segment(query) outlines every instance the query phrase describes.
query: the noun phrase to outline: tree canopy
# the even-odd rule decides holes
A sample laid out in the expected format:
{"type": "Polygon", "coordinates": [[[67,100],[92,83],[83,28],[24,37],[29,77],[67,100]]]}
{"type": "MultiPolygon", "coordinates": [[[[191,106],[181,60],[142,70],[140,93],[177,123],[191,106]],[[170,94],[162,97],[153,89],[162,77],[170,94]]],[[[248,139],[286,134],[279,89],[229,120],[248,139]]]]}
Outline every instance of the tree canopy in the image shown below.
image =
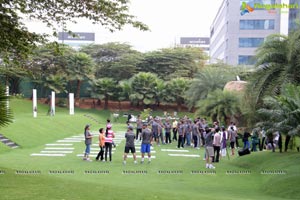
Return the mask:
{"type": "Polygon", "coordinates": [[[76,19],[83,18],[89,19],[92,23],[101,25],[109,29],[110,31],[119,30],[127,24],[132,25],[132,26],[141,30],[148,30],[148,27],[140,21],[136,20],[135,16],[129,14],[129,0],[115,0],[111,1],[105,0],[76,0],[72,1],[58,0],[45,0],[41,1],[31,0],[0,0],[0,7],[0,55],[5,62],[9,62],[12,56],[17,57],[15,60],[22,59],[28,55],[32,51],[30,50],[38,44],[36,43],[44,42],[47,36],[31,32],[27,29],[24,23],[24,19],[35,20],[41,21],[53,30],[53,35],[57,36],[56,28],[57,24],[63,24],[66,22],[72,22],[76,23],[76,19]]]}

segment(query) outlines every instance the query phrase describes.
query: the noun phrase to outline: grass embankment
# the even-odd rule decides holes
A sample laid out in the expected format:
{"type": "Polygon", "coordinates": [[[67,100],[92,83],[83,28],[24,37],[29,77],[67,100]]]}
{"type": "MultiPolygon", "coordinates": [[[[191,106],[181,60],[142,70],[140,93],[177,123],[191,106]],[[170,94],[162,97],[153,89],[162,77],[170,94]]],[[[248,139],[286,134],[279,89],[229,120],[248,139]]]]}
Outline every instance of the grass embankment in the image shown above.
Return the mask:
{"type": "MultiPolygon", "coordinates": [[[[178,199],[195,198],[216,199],[300,199],[298,188],[300,181],[300,154],[296,152],[284,153],[258,152],[242,157],[223,158],[220,163],[215,164],[216,171],[206,170],[203,158],[203,148],[197,150],[186,148],[189,152],[185,154],[199,154],[201,158],[172,157],[166,152],[161,151],[162,148],[175,149],[175,143],[159,146],[154,145],[155,157],[150,164],[143,164],[134,165],[130,157],[126,166],[122,166],[122,157],[124,145],[124,140],[113,154],[113,163],[85,162],[75,155],[84,151],[84,143],[74,143],[74,152],[64,157],[31,157],[30,153],[36,153],[44,149],[46,143],[54,143],[60,139],[83,133],[84,124],[92,124],[92,130],[96,131],[99,127],[104,127],[106,120],[111,114],[107,111],[76,110],[74,116],[69,116],[67,109],[57,108],[55,117],[46,116],[48,106],[39,105],[39,111],[38,118],[33,118],[31,102],[23,100],[13,100],[11,104],[14,114],[14,123],[0,130],[4,135],[18,143],[22,147],[17,149],[9,149],[0,144],[0,199],[99,199],[178,199]]],[[[120,123],[114,122],[113,128],[121,136],[126,129],[125,124],[125,118],[121,118],[120,123]]],[[[97,138],[93,138],[95,143],[97,138]]]]}

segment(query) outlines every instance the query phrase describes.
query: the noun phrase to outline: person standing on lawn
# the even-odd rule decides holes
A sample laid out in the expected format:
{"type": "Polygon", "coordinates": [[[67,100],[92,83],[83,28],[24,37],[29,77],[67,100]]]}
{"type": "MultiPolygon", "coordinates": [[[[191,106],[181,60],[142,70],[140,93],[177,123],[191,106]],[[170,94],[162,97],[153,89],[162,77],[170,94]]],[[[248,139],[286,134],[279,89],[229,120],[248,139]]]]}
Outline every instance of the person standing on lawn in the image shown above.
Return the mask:
{"type": "Polygon", "coordinates": [[[142,142],[141,147],[141,155],[142,159],[141,160],[141,164],[144,163],[144,156],[146,152],[148,155],[148,163],[152,162],[151,161],[151,148],[152,134],[150,129],[148,128],[147,127],[147,123],[144,123],[143,125],[143,129],[141,135],[142,142]]]}
{"type": "Polygon", "coordinates": [[[92,143],[92,137],[93,137],[91,133],[90,132],[90,125],[86,125],[84,131],[85,143],[86,147],[85,152],[83,159],[84,160],[89,161],[93,161],[91,160],[90,160],[89,156],[90,152],[90,147],[92,143]]]}
{"type": "Polygon", "coordinates": [[[112,159],[112,149],[113,139],[115,136],[115,135],[112,129],[110,128],[112,128],[111,124],[107,124],[106,128],[105,139],[105,161],[107,161],[107,155],[109,152],[109,160],[111,163],[112,159]]]}
{"type": "Polygon", "coordinates": [[[136,123],[137,124],[136,131],[136,140],[140,139],[141,141],[141,139],[140,135],[142,131],[142,127],[143,125],[142,120],[140,115],[138,115],[136,123]]]}
{"type": "Polygon", "coordinates": [[[123,164],[125,165],[126,163],[127,155],[129,152],[130,151],[133,155],[135,165],[137,163],[136,158],[136,151],[134,143],[135,139],[135,134],[133,132],[133,126],[129,125],[128,128],[127,132],[125,134],[126,141],[123,160],[123,164]]]}
{"type": "Polygon", "coordinates": [[[205,143],[206,159],[206,168],[211,169],[215,169],[215,168],[212,164],[212,160],[214,156],[213,140],[214,134],[214,129],[209,129],[211,128],[207,127],[205,129],[206,134],[205,135],[205,143]]]}
{"type": "Polygon", "coordinates": [[[101,161],[103,161],[104,157],[103,154],[104,156],[105,141],[105,137],[104,130],[105,129],[101,128],[99,130],[99,144],[100,150],[96,158],[96,162],[97,161],[99,160],[99,156],[101,161]]]}

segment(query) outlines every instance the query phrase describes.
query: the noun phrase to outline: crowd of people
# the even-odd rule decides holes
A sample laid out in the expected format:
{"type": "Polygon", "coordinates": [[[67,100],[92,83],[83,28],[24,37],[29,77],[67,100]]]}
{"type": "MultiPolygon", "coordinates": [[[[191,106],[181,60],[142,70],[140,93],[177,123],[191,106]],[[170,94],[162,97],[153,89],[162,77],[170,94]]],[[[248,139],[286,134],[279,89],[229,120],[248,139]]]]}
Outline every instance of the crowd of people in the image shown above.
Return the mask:
{"type": "MultiPolygon", "coordinates": [[[[126,141],[125,146],[123,160],[123,164],[126,165],[126,161],[129,153],[133,154],[134,163],[137,163],[135,144],[136,141],[141,143],[141,163],[144,163],[145,154],[148,154],[148,163],[151,163],[151,146],[155,144],[158,146],[175,143],[177,148],[191,148],[200,149],[200,147],[205,147],[204,159],[206,162],[205,168],[213,169],[216,167],[211,163],[217,163],[224,157],[234,156],[237,148],[239,148],[238,137],[239,139],[238,130],[234,122],[231,122],[227,127],[219,125],[219,122],[214,122],[213,125],[208,125],[205,118],[201,118],[191,119],[186,116],[179,119],[168,117],[163,118],[150,116],[145,122],[138,115],[135,128],[128,120],[127,125],[127,130],[125,134],[126,141]],[[230,151],[226,150],[230,147],[230,151]],[[137,131],[134,133],[134,128],[137,131]]],[[[113,138],[115,137],[115,133],[112,130],[112,125],[109,120],[107,120],[106,129],[102,128],[99,129],[99,144],[100,150],[96,158],[98,160],[105,162],[112,162],[112,146],[114,146],[113,138]]],[[[274,139],[266,138],[266,135],[263,129],[259,132],[255,131],[251,134],[247,132],[243,134],[242,138],[244,145],[243,149],[250,149],[253,151],[257,151],[257,144],[260,150],[270,148],[274,151],[275,147],[278,142],[275,142],[280,135],[274,139]],[[249,138],[251,138],[252,144],[252,148],[250,148],[249,138]]],[[[86,148],[83,160],[92,161],[89,157],[90,151],[90,147],[92,140],[92,136],[89,130],[89,125],[87,125],[84,132],[86,148]]]]}

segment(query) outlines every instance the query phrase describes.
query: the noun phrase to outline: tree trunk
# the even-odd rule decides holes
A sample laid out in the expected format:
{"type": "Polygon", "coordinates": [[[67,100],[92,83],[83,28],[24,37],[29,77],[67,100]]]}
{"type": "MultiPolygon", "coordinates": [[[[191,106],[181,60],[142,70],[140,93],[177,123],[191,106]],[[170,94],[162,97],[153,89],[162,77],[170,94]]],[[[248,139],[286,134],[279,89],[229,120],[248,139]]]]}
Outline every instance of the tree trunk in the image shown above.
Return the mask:
{"type": "Polygon", "coordinates": [[[177,104],[178,112],[181,112],[182,107],[180,99],[179,102],[177,99],[177,104]]]}
{"type": "Polygon", "coordinates": [[[82,82],[81,80],[77,80],[77,84],[76,93],[76,98],[78,98],[79,100],[80,96],[81,81],[82,82]]]}
{"type": "Polygon", "coordinates": [[[105,96],[105,98],[104,109],[107,110],[108,106],[108,96],[105,96]]]}
{"type": "Polygon", "coordinates": [[[290,135],[286,135],[285,142],[285,150],[283,151],[287,152],[289,142],[291,138],[291,136],[290,135]]]}

